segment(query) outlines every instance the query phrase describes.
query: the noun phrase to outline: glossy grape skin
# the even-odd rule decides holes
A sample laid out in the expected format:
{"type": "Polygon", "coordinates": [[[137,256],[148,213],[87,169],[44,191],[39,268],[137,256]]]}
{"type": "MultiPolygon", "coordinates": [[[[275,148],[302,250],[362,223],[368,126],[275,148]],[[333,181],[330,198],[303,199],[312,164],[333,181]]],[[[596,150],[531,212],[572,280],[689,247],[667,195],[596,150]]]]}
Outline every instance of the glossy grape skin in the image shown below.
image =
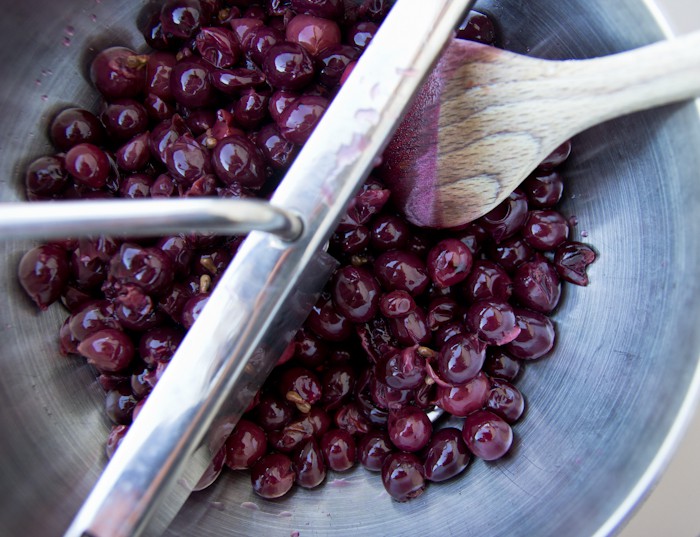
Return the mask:
{"type": "Polygon", "coordinates": [[[340,29],[337,23],[331,20],[310,15],[300,14],[291,19],[287,25],[286,30],[286,40],[300,45],[305,48],[310,55],[316,56],[324,50],[332,46],[340,44],[341,38],[341,34],[340,29]]]}
{"type": "Polygon", "coordinates": [[[226,455],[225,460],[225,465],[234,470],[241,470],[249,468],[266,453],[267,445],[267,439],[264,431],[257,425],[250,421],[244,419],[240,419],[230,436],[226,439],[225,448],[226,455]]]}
{"type": "Polygon", "coordinates": [[[353,368],[347,364],[338,364],[330,368],[324,373],[322,382],[323,390],[321,403],[326,410],[334,410],[338,408],[349,399],[353,392],[356,380],[356,374],[353,368]]]}
{"type": "Polygon", "coordinates": [[[492,386],[486,404],[487,409],[501,417],[509,423],[514,423],[521,417],[524,411],[525,405],[524,399],[520,391],[513,384],[501,379],[492,379],[492,386]]]}
{"type": "Polygon", "coordinates": [[[25,184],[28,196],[35,195],[49,197],[60,193],[68,186],[69,182],[68,174],[65,168],[63,159],[53,156],[45,156],[36,159],[30,163],[25,174],[25,184]]]}
{"type": "Polygon", "coordinates": [[[570,140],[566,141],[552,151],[538,166],[538,170],[542,171],[546,171],[561,165],[568,158],[571,153],[572,145],[570,140]]]}
{"type": "Polygon", "coordinates": [[[296,472],[296,483],[300,486],[306,488],[314,488],[318,486],[325,480],[326,474],[326,467],[323,455],[315,439],[311,438],[297,452],[294,457],[294,465],[296,472]]]}
{"type": "Polygon", "coordinates": [[[175,100],[180,104],[184,106],[194,108],[210,105],[214,97],[214,89],[209,79],[209,73],[210,69],[205,62],[201,61],[187,60],[182,60],[172,68],[170,79],[170,89],[175,100]]]}
{"type": "Polygon", "coordinates": [[[321,439],[320,446],[324,456],[327,465],[331,470],[339,472],[347,471],[354,466],[356,458],[356,446],[355,441],[350,433],[342,429],[334,429],[325,433],[321,439]]]}
{"type": "Polygon", "coordinates": [[[201,25],[202,19],[201,6],[197,0],[166,0],[161,9],[160,16],[160,21],[165,34],[184,39],[192,37],[201,25]]]}
{"type": "Polygon", "coordinates": [[[378,29],[378,25],[369,21],[361,21],[351,27],[347,34],[346,40],[352,45],[362,50],[368,46],[378,29]]]}
{"type": "Polygon", "coordinates": [[[310,84],[314,75],[313,61],[307,51],[297,43],[280,43],[271,47],[267,52],[262,67],[268,81],[277,88],[296,91],[301,89],[310,84]]]}
{"type": "Polygon", "coordinates": [[[343,0],[290,0],[290,6],[295,12],[300,13],[307,14],[330,19],[336,19],[341,17],[344,12],[344,4],[343,0]]]}
{"type": "Polygon", "coordinates": [[[104,281],[106,277],[110,259],[119,250],[119,243],[113,239],[104,236],[100,236],[91,240],[86,238],[78,240],[78,246],[73,252],[70,259],[71,276],[74,280],[82,289],[87,290],[98,288],[104,281]]]}
{"type": "Polygon", "coordinates": [[[238,44],[236,35],[230,30],[226,28],[216,27],[205,27],[200,30],[195,39],[197,49],[203,59],[210,63],[214,67],[220,69],[229,67],[233,65],[238,61],[241,52],[238,44]]]}
{"type": "Polygon", "coordinates": [[[525,180],[520,187],[528,197],[529,205],[533,208],[546,209],[554,207],[561,199],[564,187],[562,176],[558,171],[538,171],[534,173],[525,180]]]}
{"type": "Polygon", "coordinates": [[[272,394],[265,394],[260,400],[253,413],[255,418],[255,422],[266,431],[280,430],[291,421],[294,415],[294,409],[293,405],[283,398],[272,394]]]}
{"type": "Polygon", "coordinates": [[[105,399],[105,412],[115,425],[130,425],[132,422],[132,414],[135,407],[136,407],[137,401],[128,388],[120,388],[108,392],[105,399]]]}
{"type": "Polygon", "coordinates": [[[210,297],[207,293],[198,293],[187,300],[182,308],[181,316],[181,322],[184,327],[189,330],[193,326],[210,297]]]}
{"type": "Polygon", "coordinates": [[[424,382],[425,374],[425,359],[418,354],[414,348],[407,348],[400,351],[396,351],[386,356],[376,365],[375,369],[377,378],[388,386],[395,389],[402,390],[408,390],[417,388],[424,382]]]}
{"type": "Polygon", "coordinates": [[[432,432],[432,424],[424,411],[415,407],[407,406],[390,412],[387,430],[391,441],[398,449],[408,452],[415,452],[421,450],[429,442],[432,432]]]}
{"type": "Polygon", "coordinates": [[[380,292],[380,288],[378,283],[370,272],[360,267],[346,266],[336,271],[332,284],[332,294],[333,302],[337,311],[351,321],[357,323],[369,321],[377,313],[380,292]]]}
{"type": "Polygon", "coordinates": [[[119,446],[126,435],[128,431],[129,427],[128,425],[115,425],[111,429],[107,440],[105,446],[105,453],[108,459],[111,459],[119,446]]]}
{"type": "Polygon", "coordinates": [[[277,170],[286,170],[291,164],[298,153],[298,149],[297,145],[283,138],[279,128],[276,124],[270,123],[262,127],[259,131],[256,138],[256,143],[267,163],[277,170]]]}
{"type": "Polygon", "coordinates": [[[522,230],[522,235],[525,241],[534,248],[544,251],[552,251],[567,240],[569,232],[569,226],[567,221],[561,214],[556,211],[550,210],[536,210],[530,212],[522,230]]]}
{"type": "Polygon", "coordinates": [[[82,143],[71,148],[67,153],[65,157],[65,165],[66,169],[76,181],[85,186],[92,189],[97,189],[105,187],[111,170],[111,166],[109,158],[105,152],[96,146],[86,143],[82,143]]]}
{"type": "Polygon", "coordinates": [[[588,266],[594,262],[596,258],[596,253],[590,246],[576,241],[567,241],[558,247],[555,253],[553,262],[556,270],[560,278],[576,285],[583,286],[587,286],[589,282],[586,270],[588,266]]]}
{"type": "Polygon", "coordinates": [[[131,99],[117,99],[103,105],[101,116],[101,120],[104,125],[108,135],[115,141],[123,142],[145,131],[148,127],[148,113],[145,107],[138,101],[131,99]]]}
{"type": "Polygon", "coordinates": [[[416,309],[416,304],[413,298],[408,292],[401,290],[393,290],[381,296],[379,301],[379,305],[382,315],[388,318],[399,318],[403,317],[416,309]]]}
{"type": "Polygon", "coordinates": [[[457,29],[456,36],[457,38],[479,42],[489,45],[495,45],[497,37],[494,23],[489,16],[480,12],[471,9],[464,20],[457,29]]]}
{"type": "Polygon", "coordinates": [[[359,405],[355,402],[351,402],[343,405],[336,413],[334,419],[335,426],[342,430],[344,430],[354,436],[365,434],[371,429],[371,423],[362,411],[359,405]]]}
{"type": "Polygon", "coordinates": [[[521,330],[517,323],[513,308],[508,303],[495,300],[482,300],[475,303],[468,309],[466,317],[466,323],[478,336],[483,341],[492,345],[504,345],[510,342],[517,337],[521,330]]]}
{"type": "Polygon", "coordinates": [[[155,248],[144,248],[134,244],[124,243],[117,254],[113,257],[110,263],[110,276],[123,283],[136,285],[142,288],[147,292],[157,294],[165,291],[172,283],[174,275],[172,261],[162,250],[155,248]]]}
{"type": "Polygon", "coordinates": [[[235,181],[247,188],[258,189],[264,184],[265,178],[264,163],[262,157],[253,143],[241,136],[234,135],[219,141],[212,154],[212,164],[217,177],[226,185],[230,185],[235,181]]]}
{"type": "Polygon", "coordinates": [[[511,382],[517,378],[520,372],[520,362],[507,354],[502,348],[492,348],[488,354],[484,366],[484,371],[493,378],[503,379],[511,382]]]}
{"type": "Polygon", "coordinates": [[[124,47],[113,47],[102,50],[93,60],[90,67],[90,78],[100,93],[107,99],[112,99],[136,97],[144,91],[146,82],[146,59],[137,55],[134,51],[124,47]]]}
{"type": "Polygon", "coordinates": [[[404,251],[396,250],[391,250],[380,255],[375,261],[374,267],[375,275],[383,287],[387,290],[403,290],[414,296],[422,294],[427,288],[430,282],[424,263],[418,256],[404,251]]]}
{"type": "Polygon", "coordinates": [[[521,190],[516,189],[502,202],[488,213],[479,219],[477,223],[490,234],[496,244],[500,243],[504,240],[511,237],[522,228],[528,215],[528,209],[527,198],[521,190]]]}
{"type": "Polygon", "coordinates": [[[449,287],[457,284],[463,281],[469,275],[472,265],[472,255],[469,249],[460,240],[448,238],[441,241],[430,250],[426,264],[428,272],[433,282],[441,287],[449,287]]]}
{"type": "Polygon", "coordinates": [[[506,353],[514,357],[523,360],[535,360],[545,355],[553,348],[555,340],[555,331],[552,321],[546,316],[541,313],[516,307],[515,312],[518,325],[521,329],[520,334],[512,341],[505,346],[506,353]]]}
{"type": "Polygon", "coordinates": [[[148,163],[150,157],[149,140],[149,133],[147,131],[137,135],[123,145],[116,151],[115,156],[116,163],[120,169],[129,172],[135,172],[144,169],[148,163]]]}
{"type": "Polygon", "coordinates": [[[307,326],[317,335],[324,339],[331,341],[343,341],[350,337],[353,330],[352,323],[335,308],[330,298],[327,299],[321,298],[312,310],[307,319],[307,326]]]}
{"type": "Polygon", "coordinates": [[[534,253],[533,249],[521,238],[516,236],[501,242],[499,245],[491,244],[488,248],[488,254],[490,259],[506,271],[511,273],[521,264],[531,259],[534,253]]]}
{"type": "Polygon", "coordinates": [[[462,437],[461,431],[455,428],[449,427],[436,431],[433,435],[423,454],[425,478],[430,481],[437,482],[445,481],[463,472],[468,466],[471,460],[470,453],[462,437]]]}
{"type": "Polygon", "coordinates": [[[54,118],[50,126],[50,137],[53,144],[59,151],[67,151],[74,146],[81,143],[90,143],[94,145],[99,145],[103,142],[105,135],[105,131],[103,126],[95,115],[86,110],[78,108],[69,108],[61,111],[54,118]]]}
{"type": "Polygon", "coordinates": [[[555,268],[544,257],[537,257],[532,260],[521,264],[513,274],[513,296],[519,303],[528,308],[545,314],[551,312],[558,304],[561,294],[561,285],[555,268]]]}
{"type": "Polygon", "coordinates": [[[489,411],[479,410],[466,417],[462,430],[463,438],[467,446],[476,457],[489,461],[495,460],[504,456],[511,447],[513,439],[512,429],[501,417],[489,411]]]}
{"type": "Polygon", "coordinates": [[[69,323],[70,332],[73,338],[78,342],[82,341],[91,334],[99,330],[110,328],[119,330],[121,327],[114,314],[114,306],[109,300],[93,300],[83,304],[76,312],[71,315],[69,323]]]}
{"type": "Polygon", "coordinates": [[[302,95],[284,109],[277,122],[281,134],[286,140],[299,145],[304,144],[308,139],[328,107],[329,102],[326,98],[313,95],[302,95]]]}
{"type": "Polygon", "coordinates": [[[411,453],[394,453],[387,456],[382,468],[382,481],[386,490],[393,499],[399,502],[404,502],[417,497],[422,494],[426,486],[423,465],[418,457],[411,453]]]}
{"type": "Polygon", "coordinates": [[[294,484],[296,477],[291,459],[283,454],[276,453],[266,455],[256,462],[251,470],[251,482],[255,493],[264,498],[269,499],[279,498],[289,492],[294,484]]]}
{"type": "Polygon", "coordinates": [[[185,334],[179,329],[174,327],[162,326],[148,330],[141,335],[139,346],[139,355],[146,365],[153,367],[159,362],[169,362],[182,340],[185,334]]]}
{"type": "Polygon", "coordinates": [[[266,79],[262,72],[255,70],[243,68],[232,68],[230,69],[218,69],[210,73],[210,80],[212,84],[217,90],[230,95],[237,95],[239,91],[252,88],[264,84],[266,79]]]}
{"type": "Polygon", "coordinates": [[[478,301],[491,299],[503,301],[508,301],[512,293],[513,281],[502,267],[492,261],[484,260],[480,260],[475,263],[473,268],[462,287],[463,294],[467,300],[473,303],[478,301]]]}
{"type": "Polygon", "coordinates": [[[350,63],[357,60],[359,56],[359,50],[355,47],[343,44],[339,44],[331,46],[320,52],[316,59],[317,64],[321,66],[317,76],[320,82],[328,87],[332,87],[338,84],[345,70],[350,63]]]}
{"type": "Polygon", "coordinates": [[[361,464],[368,470],[375,472],[381,471],[384,462],[389,455],[395,451],[395,449],[391,442],[387,433],[383,431],[371,431],[364,435],[358,444],[358,457],[361,464]]]}
{"type": "Polygon", "coordinates": [[[464,385],[478,374],[484,364],[486,353],[486,345],[473,335],[469,336],[458,335],[449,340],[440,350],[437,361],[440,377],[450,384],[456,386],[464,385]]]}
{"type": "Polygon", "coordinates": [[[186,133],[168,146],[165,152],[165,163],[172,177],[186,184],[191,184],[197,179],[212,172],[211,157],[208,150],[200,145],[196,141],[191,135],[186,133]]]}
{"type": "Polygon", "coordinates": [[[55,245],[42,245],[34,248],[26,252],[21,259],[18,268],[18,277],[20,284],[28,295],[41,310],[45,309],[60,297],[68,281],[69,275],[69,268],[65,250],[55,245]]]}
{"type": "Polygon", "coordinates": [[[299,367],[292,367],[284,372],[279,382],[279,386],[280,394],[292,403],[304,403],[310,405],[317,403],[321,399],[322,393],[322,389],[318,377],[311,371],[307,369],[299,367]]]}
{"type": "Polygon", "coordinates": [[[454,416],[459,417],[464,417],[475,411],[481,409],[486,403],[491,385],[489,380],[484,373],[479,373],[476,377],[462,386],[450,388],[439,386],[437,392],[436,404],[440,407],[454,416]]]}

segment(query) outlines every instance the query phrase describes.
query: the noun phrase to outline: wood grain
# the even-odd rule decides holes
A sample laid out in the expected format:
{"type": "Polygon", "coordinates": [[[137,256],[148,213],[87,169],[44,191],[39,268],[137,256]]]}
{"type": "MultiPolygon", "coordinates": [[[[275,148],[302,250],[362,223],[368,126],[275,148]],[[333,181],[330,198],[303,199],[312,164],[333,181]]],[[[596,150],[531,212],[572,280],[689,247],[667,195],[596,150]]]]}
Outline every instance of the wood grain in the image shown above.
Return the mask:
{"type": "Polygon", "coordinates": [[[382,175],[394,191],[395,200],[413,224],[432,227],[455,227],[476,219],[494,207],[519,185],[553,149],[576,134],[594,125],[629,113],[695,97],[700,95],[700,31],[686,36],[623,53],[595,59],[558,61],[535,59],[467,41],[453,39],[418,95],[412,108],[386,151],[382,175]]]}

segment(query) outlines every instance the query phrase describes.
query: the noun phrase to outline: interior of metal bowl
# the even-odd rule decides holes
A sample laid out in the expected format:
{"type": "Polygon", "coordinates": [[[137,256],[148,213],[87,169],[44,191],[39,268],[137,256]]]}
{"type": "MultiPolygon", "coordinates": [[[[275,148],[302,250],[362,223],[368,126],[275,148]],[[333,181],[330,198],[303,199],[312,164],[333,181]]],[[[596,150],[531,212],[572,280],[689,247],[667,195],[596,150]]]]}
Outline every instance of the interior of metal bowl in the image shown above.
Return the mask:
{"type": "MultiPolygon", "coordinates": [[[[213,487],[192,497],[166,534],[173,536],[299,535],[556,535],[579,536],[609,533],[648,486],[665,459],[697,390],[700,304],[699,290],[700,236],[700,120],[695,105],[686,103],[631,116],[592,129],[575,139],[574,154],[565,173],[567,188],[563,211],[579,220],[573,236],[595,246],[601,256],[591,270],[589,288],[569,286],[555,318],[559,339],[552,356],[526,366],[519,385],[527,399],[527,415],[515,426],[516,444],[510,456],[496,463],[475,462],[462,478],[430,488],[417,499],[403,505],[389,500],[378,477],[360,468],[345,474],[330,474],[326,485],[311,491],[301,489],[274,503],[254,497],[247,474],[226,473],[213,487]]],[[[57,332],[66,314],[60,305],[40,315],[18,288],[14,272],[27,243],[2,242],[0,280],[4,307],[0,308],[0,535],[61,535],[104,467],[103,444],[110,426],[103,414],[103,395],[87,365],[58,355],[57,332]]],[[[34,157],[51,152],[45,133],[48,120],[56,110],[71,104],[95,109],[98,98],[85,79],[86,64],[97,49],[112,44],[143,47],[134,23],[142,2],[123,2],[26,0],[8,4],[0,21],[0,109],[0,200],[21,199],[23,167],[34,157]]],[[[484,0],[476,6],[496,16],[506,48],[548,58],[582,58],[603,55],[661,39],[663,34],[642,0],[484,0]]]]}

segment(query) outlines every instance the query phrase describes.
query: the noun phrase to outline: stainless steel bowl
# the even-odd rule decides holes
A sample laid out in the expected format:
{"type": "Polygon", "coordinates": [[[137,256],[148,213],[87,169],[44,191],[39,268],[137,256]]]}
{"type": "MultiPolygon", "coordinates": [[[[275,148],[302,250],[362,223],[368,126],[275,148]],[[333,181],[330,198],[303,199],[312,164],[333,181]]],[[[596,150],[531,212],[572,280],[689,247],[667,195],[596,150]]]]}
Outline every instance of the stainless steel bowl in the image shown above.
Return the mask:
{"type": "MultiPolygon", "coordinates": [[[[613,531],[647,490],[667,460],[694,403],[699,385],[700,252],[700,118],[695,104],[683,104],[625,118],[592,129],[575,139],[575,154],[566,173],[567,195],[563,210],[579,220],[573,235],[596,246],[601,257],[590,271],[592,283],[587,289],[569,287],[555,318],[560,338],[552,356],[527,366],[519,384],[529,401],[526,416],[514,429],[518,440],[511,456],[497,463],[476,462],[462,478],[429,489],[420,499],[402,505],[389,500],[378,478],[359,468],[348,474],[330,475],[326,486],[314,491],[298,490],[281,501],[270,502],[254,497],[246,475],[225,474],[211,489],[194,495],[168,531],[170,536],[289,535],[446,535],[606,535],[613,531]]],[[[90,370],[78,360],[58,356],[56,334],[65,314],[59,305],[40,315],[17,287],[14,270],[27,243],[2,243],[0,286],[4,302],[0,312],[0,535],[48,536],[62,534],[104,466],[103,445],[109,426],[102,412],[103,396],[90,370]]],[[[0,201],[20,199],[23,168],[30,159],[50,151],[45,132],[48,119],[63,106],[97,107],[97,97],[85,78],[86,65],[94,51],[111,43],[139,47],[143,43],[133,24],[142,2],[123,2],[26,0],[4,4],[0,27],[0,123],[0,201]]],[[[549,58],[591,57],[639,46],[665,36],[643,0],[531,0],[483,0],[477,6],[497,16],[507,48],[549,58]]]]}

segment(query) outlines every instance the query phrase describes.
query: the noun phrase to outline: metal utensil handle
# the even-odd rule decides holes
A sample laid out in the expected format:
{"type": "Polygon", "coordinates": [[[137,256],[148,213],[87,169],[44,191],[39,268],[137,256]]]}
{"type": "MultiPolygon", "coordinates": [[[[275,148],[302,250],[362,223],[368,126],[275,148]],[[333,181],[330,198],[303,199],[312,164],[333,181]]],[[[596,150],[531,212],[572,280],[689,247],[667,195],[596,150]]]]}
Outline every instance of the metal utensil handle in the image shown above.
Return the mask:
{"type": "Polygon", "coordinates": [[[0,239],[33,238],[55,238],[76,237],[106,234],[146,237],[178,233],[205,232],[232,235],[246,234],[254,230],[266,231],[286,240],[293,240],[301,234],[303,228],[301,219],[291,212],[261,200],[202,198],[184,198],[180,199],[154,199],[38,202],[34,203],[17,202],[11,203],[0,203],[0,239]]]}

